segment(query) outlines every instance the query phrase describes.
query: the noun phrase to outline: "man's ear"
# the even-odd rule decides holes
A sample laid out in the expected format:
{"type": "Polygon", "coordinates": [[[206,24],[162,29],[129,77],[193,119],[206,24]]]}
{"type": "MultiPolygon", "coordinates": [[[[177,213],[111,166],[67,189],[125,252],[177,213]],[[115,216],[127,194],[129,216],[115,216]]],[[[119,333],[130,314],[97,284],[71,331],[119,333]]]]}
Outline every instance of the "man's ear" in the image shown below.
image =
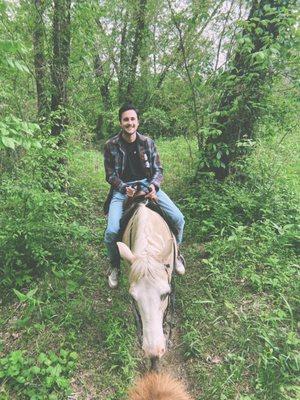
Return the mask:
{"type": "Polygon", "coordinates": [[[117,242],[117,244],[121,258],[125,259],[127,261],[131,264],[136,260],[136,256],[134,255],[130,249],[125,243],[121,242],[117,242]]]}

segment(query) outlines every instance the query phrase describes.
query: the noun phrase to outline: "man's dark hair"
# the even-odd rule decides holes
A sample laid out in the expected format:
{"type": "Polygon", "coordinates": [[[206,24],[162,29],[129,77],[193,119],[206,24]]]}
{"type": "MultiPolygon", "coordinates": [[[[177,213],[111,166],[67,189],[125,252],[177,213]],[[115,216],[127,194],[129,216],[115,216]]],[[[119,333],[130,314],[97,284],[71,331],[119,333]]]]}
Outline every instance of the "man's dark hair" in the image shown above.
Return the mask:
{"type": "Polygon", "coordinates": [[[121,123],[122,114],[127,111],[130,110],[134,110],[136,112],[138,119],[139,117],[139,111],[136,107],[129,103],[128,104],[124,104],[119,110],[119,120],[121,123]]]}

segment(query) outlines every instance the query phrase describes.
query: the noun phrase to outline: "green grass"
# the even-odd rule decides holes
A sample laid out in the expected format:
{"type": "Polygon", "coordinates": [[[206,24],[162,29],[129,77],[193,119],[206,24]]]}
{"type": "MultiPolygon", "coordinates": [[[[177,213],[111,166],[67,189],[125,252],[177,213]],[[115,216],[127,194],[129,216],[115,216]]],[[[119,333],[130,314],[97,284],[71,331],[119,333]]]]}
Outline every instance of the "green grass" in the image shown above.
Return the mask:
{"type": "MultiPolygon", "coordinates": [[[[195,142],[187,143],[183,138],[156,141],[165,169],[164,189],[179,205],[186,215],[186,241],[183,247],[188,264],[187,274],[176,281],[177,295],[177,312],[181,328],[184,363],[195,399],[287,400],[297,398],[296,376],[299,365],[296,352],[299,343],[296,336],[297,320],[296,309],[298,297],[297,277],[297,204],[295,193],[300,187],[295,174],[297,170],[295,135],[286,138],[281,146],[260,144],[245,168],[247,172],[246,183],[232,179],[221,186],[207,178],[191,185],[197,159],[195,142]],[[190,145],[194,156],[190,157],[190,145]]],[[[28,275],[18,286],[13,286],[9,280],[3,290],[0,338],[0,359],[6,360],[20,350],[23,357],[9,363],[19,366],[17,374],[5,367],[6,377],[0,376],[0,399],[29,399],[22,377],[25,371],[38,372],[35,378],[39,383],[36,395],[65,399],[68,385],[76,400],[91,397],[108,400],[126,399],[126,391],[142,364],[125,275],[118,291],[110,291],[107,287],[106,277],[107,261],[103,241],[106,220],[102,213],[102,207],[108,188],[104,180],[103,157],[99,151],[76,148],[69,155],[71,176],[68,189],[70,195],[47,200],[42,192],[37,195],[34,188],[30,198],[32,221],[20,210],[17,221],[25,221],[29,247],[26,256],[17,248],[15,258],[24,262],[21,276],[28,275]],[[47,386],[47,375],[35,369],[40,354],[53,354],[53,367],[59,364],[61,372],[51,387],[47,386]],[[32,222],[45,218],[57,240],[52,243],[51,235],[40,245],[43,236],[32,228],[32,222]],[[62,350],[69,354],[77,354],[75,364],[66,369],[64,359],[57,360],[62,350]],[[34,251],[39,270],[25,270],[29,255],[34,251]]],[[[7,197],[15,194],[13,186],[8,186],[7,197]]],[[[18,264],[11,264],[16,269],[22,267],[18,264]]],[[[23,205],[22,200],[18,200],[15,205],[23,205]]],[[[6,215],[14,212],[6,209],[6,215]]]]}

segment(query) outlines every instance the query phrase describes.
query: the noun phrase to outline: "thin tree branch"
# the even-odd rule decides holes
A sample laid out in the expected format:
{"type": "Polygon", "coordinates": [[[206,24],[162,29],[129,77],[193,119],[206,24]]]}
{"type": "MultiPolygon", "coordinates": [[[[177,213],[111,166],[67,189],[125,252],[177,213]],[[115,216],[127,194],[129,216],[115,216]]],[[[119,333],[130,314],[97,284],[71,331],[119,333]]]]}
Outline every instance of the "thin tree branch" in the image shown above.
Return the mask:
{"type": "Polygon", "coordinates": [[[235,0],[232,0],[228,11],[226,16],[222,31],[220,37],[218,45],[217,54],[215,65],[215,68],[214,68],[216,71],[219,61],[219,59],[222,42],[225,34],[225,32],[231,11],[234,4],[235,0]]]}

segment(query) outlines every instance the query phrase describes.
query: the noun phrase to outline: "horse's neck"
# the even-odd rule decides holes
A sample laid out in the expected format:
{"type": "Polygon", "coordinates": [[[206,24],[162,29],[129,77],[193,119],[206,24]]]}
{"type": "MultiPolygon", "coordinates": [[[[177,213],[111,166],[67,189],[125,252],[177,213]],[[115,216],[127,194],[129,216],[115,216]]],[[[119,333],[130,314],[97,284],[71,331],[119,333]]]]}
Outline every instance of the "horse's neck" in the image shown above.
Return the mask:
{"type": "Polygon", "coordinates": [[[138,207],[137,213],[134,217],[134,220],[131,228],[132,230],[131,234],[132,242],[132,247],[133,251],[139,254],[147,253],[147,248],[149,244],[149,234],[151,237],[153,232],[151,219],[149,216],[148,209],[142,204],[138,207]]]}
{"type": "Polygon", "coordinates": [[[176,241],[167,224],[160,215],[141,204],[136,211],[129,222],[122,237],[122,241],[127,244],[135,255],[145,259],[149,264],[154,259],[170,266],[168,269],[169,279],[170,281],[172,275],[174,260],[176,252],[176,241]]]}

